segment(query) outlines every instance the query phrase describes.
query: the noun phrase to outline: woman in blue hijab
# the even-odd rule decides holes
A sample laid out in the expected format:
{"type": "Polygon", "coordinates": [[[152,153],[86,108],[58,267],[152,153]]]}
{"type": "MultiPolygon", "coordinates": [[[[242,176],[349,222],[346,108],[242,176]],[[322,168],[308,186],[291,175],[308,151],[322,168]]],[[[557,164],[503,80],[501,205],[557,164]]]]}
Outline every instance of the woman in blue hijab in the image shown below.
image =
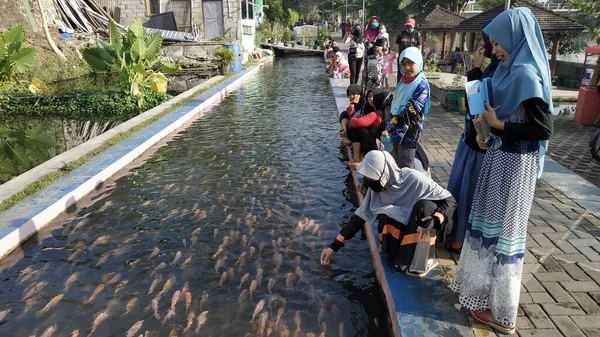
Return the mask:
{"type": "Polygon", "coordinates": [[[427,113],[430,105],[430,92],[428,82],[423,71],[423,58],[419,49],[415,47],[408,47],[401,54],[399,58],[401,67],[402,76],[394,92],[394,96],[391,109],[391,119],[387,124],[387,129],[391,137],[393,148],[391,155],[395,160],[398,167],[403,168],[404,167],[415,168],[414,163],[418,143],[423,127],[423,123],[424,117],[427,113]]]}
{"type": "Polygon", "coordinates": [[[543,155],[552,132],[552,109],[549,66],[542,35],[537,20],[528,8],[517,8],[505,11],[496,17],[483,31],[488,34],[493,48],[492,53],[501,61],[492,78],[493,108],[486,102],[487,110],[483,115],[492,130],[486,138],[488,148],[481,168],[467,227],[466,235],[455,277],[451,286],[459,295],[459,301],[462,306],[471,311],[475,319],[504,334],[514,334],[519,301],[528,219],[534,195],[536,180],[543,167],[543,155]]]}
{"type": "MultiPolygon", "coordinates": [[[[476,138],[477,135],[473,121],[473,116],[470,114],[467,106],[464,131],[456,150],[453,164],[448,183],[448,189],[458,202],[455,225],[449,240],[453,249],[460,250],[462,246],[464,239],[476,185],[485,154],[486,146],[478,144],[476,138]]],[[[492,54],[492,47],[487,34],[483,33],[483,46],[475,54],[475,60],[472,68],[467,74],[468,81],[479,80],[485,78],[492,77],[500,61],[492,54]],[[491,62],[482,73],[481,67],[485,57],[490,58],[491,62]]],[[[490,19],[484,23],[484,27],[488,25],[492,20],[490,19]]]]}

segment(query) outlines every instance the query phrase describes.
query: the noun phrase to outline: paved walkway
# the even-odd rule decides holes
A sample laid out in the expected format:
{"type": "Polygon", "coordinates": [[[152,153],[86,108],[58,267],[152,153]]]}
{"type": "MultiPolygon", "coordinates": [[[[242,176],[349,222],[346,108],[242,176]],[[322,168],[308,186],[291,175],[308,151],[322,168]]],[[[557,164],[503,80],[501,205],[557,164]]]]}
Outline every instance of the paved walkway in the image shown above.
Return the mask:
{"type": "MultiPolygon", "coordinates": [[[[525,259],[521,303],[517,325],[519,336],[538,336],[542,337],[565,336],[600,336],[600,240],[600,219],[587,211],[564,194],[542,179],[538,182],[528,230],[527,249],[525,259]]],[[[434,179],[446,186],[458,140],[462,132],[462,122],[460,116],[447,112],[435,103],[426,119],[422,143],[430,158],[433,168],[432,174],[434,179]]],[[[566,145],[553,144],[554,156],[558,158],[560,151],[581,153],[586,148],[573,149],[574,144],[560,136],[564,134],[577,134],[577,127],[563,127],[564,122],[558,120],[555,137],[566,145]]],[[[453,277],[459,256],[439,248],[438,253],[448,283],[453,277]]],[[[471,322],[477,336],[495,336],[495,334],[480,324],[471,322]]],[[[600,194],[596,194],[596,200],[600,200],[600,194]]]]}

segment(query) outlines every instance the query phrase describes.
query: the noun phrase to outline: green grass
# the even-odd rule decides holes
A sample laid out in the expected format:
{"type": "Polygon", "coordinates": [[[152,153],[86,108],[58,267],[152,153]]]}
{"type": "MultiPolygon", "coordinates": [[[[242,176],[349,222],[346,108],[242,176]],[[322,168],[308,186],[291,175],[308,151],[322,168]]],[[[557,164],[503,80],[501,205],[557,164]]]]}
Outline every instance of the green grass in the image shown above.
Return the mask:
{"type": "Polygon", "coordinates": [[[29,197],[81,166],[91,159],[114,145],[119,143],[134,134],[180,107],[186,104],[217,85],[230,78],[234,74],[230,74],[219,81],[205,88],[199,90],[189,97],[171,106],[159,114],[128,130],[120,133],[111,138],[99,147],[95,149],[75,160],[65,164],[61,170],[48,173],[29,185],[21,191],[12,195],[0,203],[0,213],[4,212],[29,197]]]}

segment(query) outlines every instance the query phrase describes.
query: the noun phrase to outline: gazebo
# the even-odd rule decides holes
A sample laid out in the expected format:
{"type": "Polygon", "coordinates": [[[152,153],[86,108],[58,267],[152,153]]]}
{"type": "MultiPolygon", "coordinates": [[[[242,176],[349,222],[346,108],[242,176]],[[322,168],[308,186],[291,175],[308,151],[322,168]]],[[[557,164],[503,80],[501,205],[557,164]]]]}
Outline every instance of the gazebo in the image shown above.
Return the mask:
{"type": "MultiPolygon", "coordinates": [[[[428,33],[432,34],[441,33],[442,37],[441,54],[443,59],[447,43],[447,37],[448,33],[452,33],[456,26],[465,20],[465,18],[451,11],[442,8],[437,5],[431,12],[418,15],[414,18],[417,23],[416,29],[422,33],[423,45],[423,51],[425,50],[427,37],[428,33]]],[[[451,40],[449,43],[451,46],[454,42],[455,34],[451,34],[451,40]]]]}
{"type": "MultiPolygon", "coordinates": [[[[580,32],[586,28],[577,22],[572,18],[558,14],[541,6],[527,1],[519,0],[512,2],[511,7],[528,7],[537,19],[542,33],[551,33],[580,32]]],[[[470,51],[474,50],[476,42],[474,38],[475,34],[481,32],[485,21],[494,18],[504,10],[504,6],[500,6],[485,12],[483,12],[461,22],[452,29],[455,32],[462,33],[463,41],[466,41],[466,33],[471,33],[469,41],[467,46],[470,51]]],[[[560,40],[560,35],[557,33],[554,39],[552,48],[550,66],[552,75],[554,73],[560,40]]]]}

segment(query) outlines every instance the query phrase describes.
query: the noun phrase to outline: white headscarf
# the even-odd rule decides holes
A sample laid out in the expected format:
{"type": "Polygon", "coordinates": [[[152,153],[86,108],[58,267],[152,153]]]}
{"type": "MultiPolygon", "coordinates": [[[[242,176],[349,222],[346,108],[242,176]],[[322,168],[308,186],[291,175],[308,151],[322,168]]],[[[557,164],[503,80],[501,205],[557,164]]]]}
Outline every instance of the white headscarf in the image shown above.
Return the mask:
{"type": "Polygon", "coordinates": [[[419,171],[408,168],[399,169],[393,158],[388,152],[375,150],[367,153],[357,171],[361,175],[373,180],[379,180],[384,187],[383,191],[377,193],[369,189],[359,208],[354,213],[364,220],[372,223],[379,214],[384,214],[403,224],[407,224],[414,206],[419,200],[441,200],[451,197],[451,193],[443,188],[419,171]]]}
{"type": "Polygon", "coordinates": [[[345,66],[349,66],[349,64],[345,57],[344,56],[341,52],[336,52],[335,56],[339,56],[339,59],[338,64],[345,65],[345,66]]]}

